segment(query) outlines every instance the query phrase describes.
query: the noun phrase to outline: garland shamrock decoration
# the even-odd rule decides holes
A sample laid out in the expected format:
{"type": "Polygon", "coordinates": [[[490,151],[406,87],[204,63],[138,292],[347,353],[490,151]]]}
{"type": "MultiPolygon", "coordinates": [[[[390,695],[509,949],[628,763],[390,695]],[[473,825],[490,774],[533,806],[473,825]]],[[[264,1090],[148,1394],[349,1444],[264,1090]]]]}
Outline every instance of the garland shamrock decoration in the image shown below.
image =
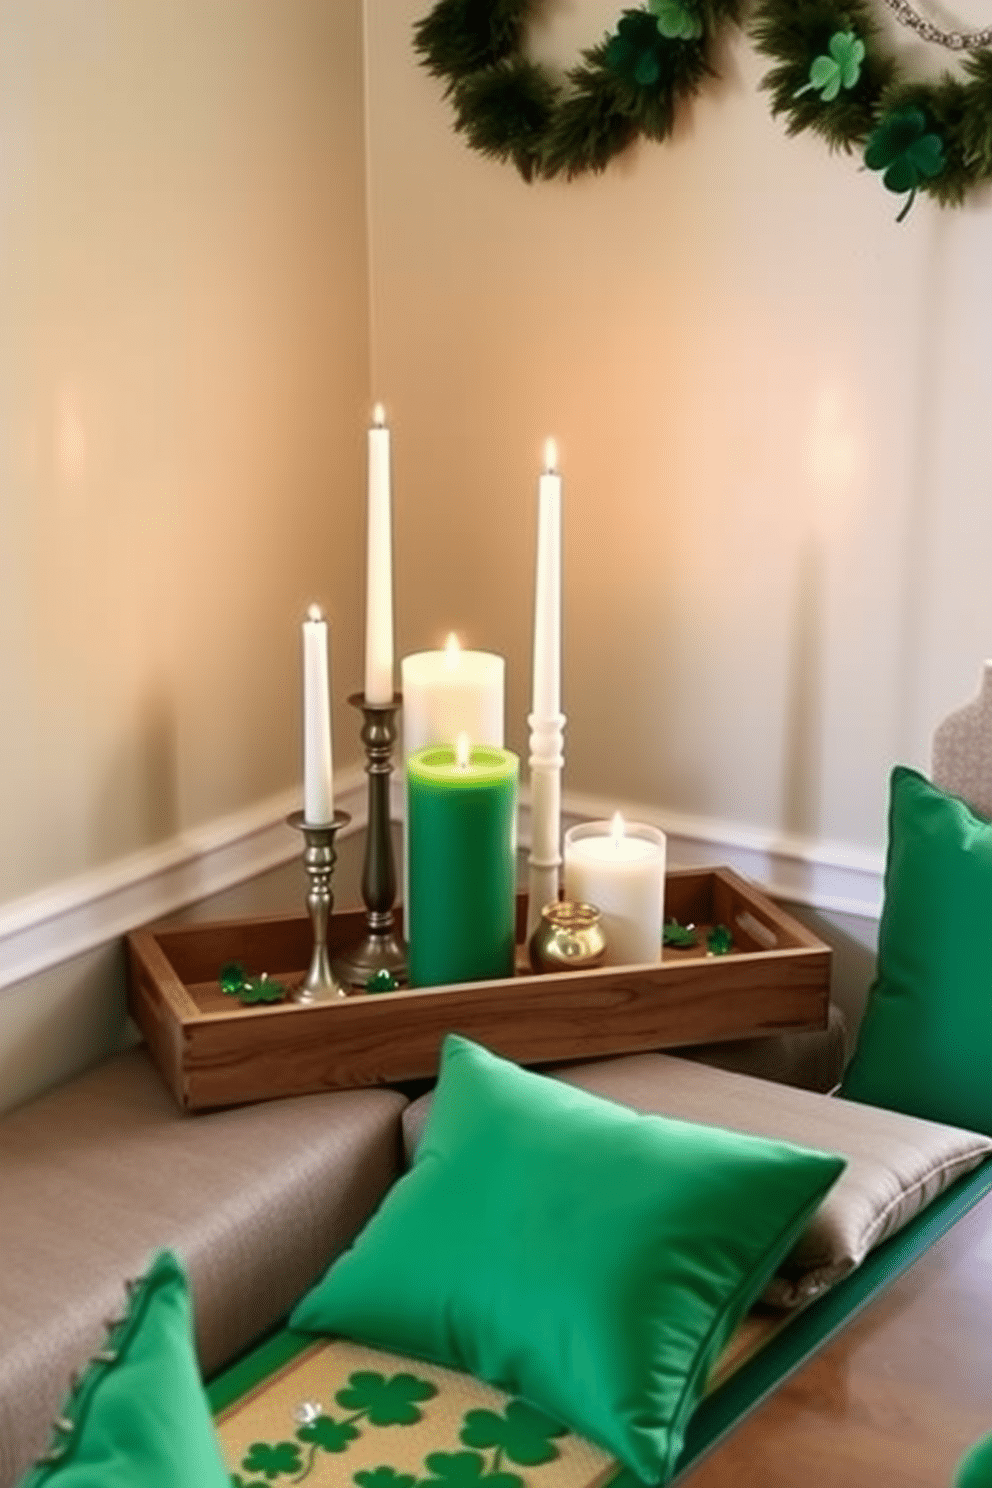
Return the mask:
{"type": "Polygon", "coordinates": [[[559,81],[550,70],[524,57],[522,46],[534,0],[441,0],[415,27],[414,44],[428,70],[444,80],[455,110],[455,125],[473,149],[500,160],[512,162],[525,180],[600,171],[639,136],[662,141],[672,133],[677,105],[695,94],[713,70],[711,56],[715,37],[724,23],[737,18],[742,0],[647,0],[647,9],[624,10],[613,33],[581,54],[582,60],[559,81]]]}
{"type": "MultiPolygon", "coordinates": [[[[524,57],[524,33],[536,0],[439,0],[414,30],[414,45],[428,69],[443,80],[454,107],[455,125],[475,151],[514,164],[526,181],[601,170],[637,137],[664,140],[672,133],[677,105],[695,94],[712,69],[713,44],[722,26],[738,19],[742,0],[646,0],[645,8],[623,10],[614,29],[559,81],[550,70],[524,57]]],[[[943,205],[960,205],[972,189],[992,180],[992,28],[968,33],[942,30],[919,16],[908,0],[884,0],[899,20],[927,41],[966,55],[960,77],[946,72],[934,83],[911,79],[884,43],[868,0],[757,0],[749,30],[760,51],[774,61],[762,84],[771,94],[773,114],[784,117],[789,134],[812,130],[835,149],[860,153],[867,169],[880,173],[885,188],[906,198],[897,220],[903,220],[921,190],[943,205]]]]}
{"type": "Polygon", "coordinates": [[[773,114],[784,116],[789,134],[811,129],[835,148],[862,153],[865,166],[881,173],[885,188],[906,198],[897,220],[902,221],[920,190],[944,205],[961,205],[969,191],[992,177],[992,29],[968,34],[943,31],[921,19],[906,0],[885,0],[900,21],[928,41],[967,54],[960,78],[945,72],[936,82],[912,81],[885,46],[866,0],[758,0],[750,28],[759,50],[775,62],[762,84],[771,93],[773,114]]]}

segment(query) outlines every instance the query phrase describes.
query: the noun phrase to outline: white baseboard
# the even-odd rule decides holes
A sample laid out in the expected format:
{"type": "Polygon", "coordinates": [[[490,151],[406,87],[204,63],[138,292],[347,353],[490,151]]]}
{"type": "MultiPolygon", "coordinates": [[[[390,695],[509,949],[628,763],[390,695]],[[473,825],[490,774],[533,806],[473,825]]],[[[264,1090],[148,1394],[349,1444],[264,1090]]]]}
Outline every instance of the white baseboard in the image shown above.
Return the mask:
{"type": "MultiPolygon", "coordinates": [[[[131,929],[251,879],[290,860],[299,850],[299,836],[286,826],[285,817],[300,804],[298,790],[277,797],[109,865],[0,907],[0,991],[108,942],[131,929]]],[[[667,832],[670,867],[728,865],[762,885],[773,896],[822,910],[877,919],[882,897],[883,855],[842,844],[829,844],[705,818],[692,818],[635,803],[615,802],[579,793],[563,797],[563,826],[608,816],[618,808],[630,820],[648,821],[667,832]]],[[[353,819],[343,835],[350,835],[365,827],[368,787],[362,767],[355,766],[335,779],[336,802],[353,819]]],[[[529,797],[526,788],[521,793],[519,839],[522,846],[529,846],[529,797]]],[[[399,819],[401,794],[394,778],[393,813],[399,819]]]]}
{"type": "MultiPolygon", "coordinates": [[[[275,797],[143,851],[0,907],[0,991],[105,943],[140,925],[247,881],[292,859],[300,850],[299,834],[286,825],[286,817],[301,805],[299,789],[275,797]]],[[[335,777],[336,803],[353,817],[342,835],[351,835],[364,827],[366,812],[366,777],[360,765],[335,777]]]]}

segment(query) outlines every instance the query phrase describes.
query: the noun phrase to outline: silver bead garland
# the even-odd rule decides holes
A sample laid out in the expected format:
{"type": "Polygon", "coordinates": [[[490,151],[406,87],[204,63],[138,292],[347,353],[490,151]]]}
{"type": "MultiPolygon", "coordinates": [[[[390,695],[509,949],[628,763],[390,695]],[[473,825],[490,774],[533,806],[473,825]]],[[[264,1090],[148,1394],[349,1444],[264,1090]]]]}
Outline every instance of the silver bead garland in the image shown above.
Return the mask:
{"type": "Polygon", "coordinates": [[[898,21],[916,32],[924,40],[954,51],[983,49],[992,45],[992,26],[981,31],[965,32],[950,32],[942,30],[920,16],[907,0],[885,0],[886,4],[895,15],[898,21]]]}

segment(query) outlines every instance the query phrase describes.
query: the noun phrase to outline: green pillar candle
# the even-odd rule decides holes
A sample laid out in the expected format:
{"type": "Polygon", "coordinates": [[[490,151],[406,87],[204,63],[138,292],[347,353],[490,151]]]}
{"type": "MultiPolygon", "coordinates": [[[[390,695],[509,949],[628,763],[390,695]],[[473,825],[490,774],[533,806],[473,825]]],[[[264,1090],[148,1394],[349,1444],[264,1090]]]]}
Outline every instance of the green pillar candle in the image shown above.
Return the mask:
{"type": "Polygon", "coordinates": [[[516,816],[519,763],[517,755],[498,747],[435,745],[411,754],[407,762],[408,802],[409,892],[407,923],[409,985],[424,986],[511,976],[515,966],[516,816]]]}

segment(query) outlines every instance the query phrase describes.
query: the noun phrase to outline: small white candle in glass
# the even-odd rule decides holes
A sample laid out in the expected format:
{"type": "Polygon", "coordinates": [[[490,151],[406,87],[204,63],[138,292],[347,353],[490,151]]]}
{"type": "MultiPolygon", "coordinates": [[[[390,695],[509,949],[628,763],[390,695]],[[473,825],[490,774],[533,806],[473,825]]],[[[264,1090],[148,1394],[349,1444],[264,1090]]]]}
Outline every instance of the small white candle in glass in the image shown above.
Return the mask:
{"type": "Polygon", "coordinates": [[[567,831],[564,841],[564,890],[566,899],[593,904],[601,911],[603,928],[607,941],[605,965],[656,963],[661,959],[663,926],[666,843],[664,833],[650,825],[624,822],[618,812],[611,821],[586,822],[567,831]]]}

